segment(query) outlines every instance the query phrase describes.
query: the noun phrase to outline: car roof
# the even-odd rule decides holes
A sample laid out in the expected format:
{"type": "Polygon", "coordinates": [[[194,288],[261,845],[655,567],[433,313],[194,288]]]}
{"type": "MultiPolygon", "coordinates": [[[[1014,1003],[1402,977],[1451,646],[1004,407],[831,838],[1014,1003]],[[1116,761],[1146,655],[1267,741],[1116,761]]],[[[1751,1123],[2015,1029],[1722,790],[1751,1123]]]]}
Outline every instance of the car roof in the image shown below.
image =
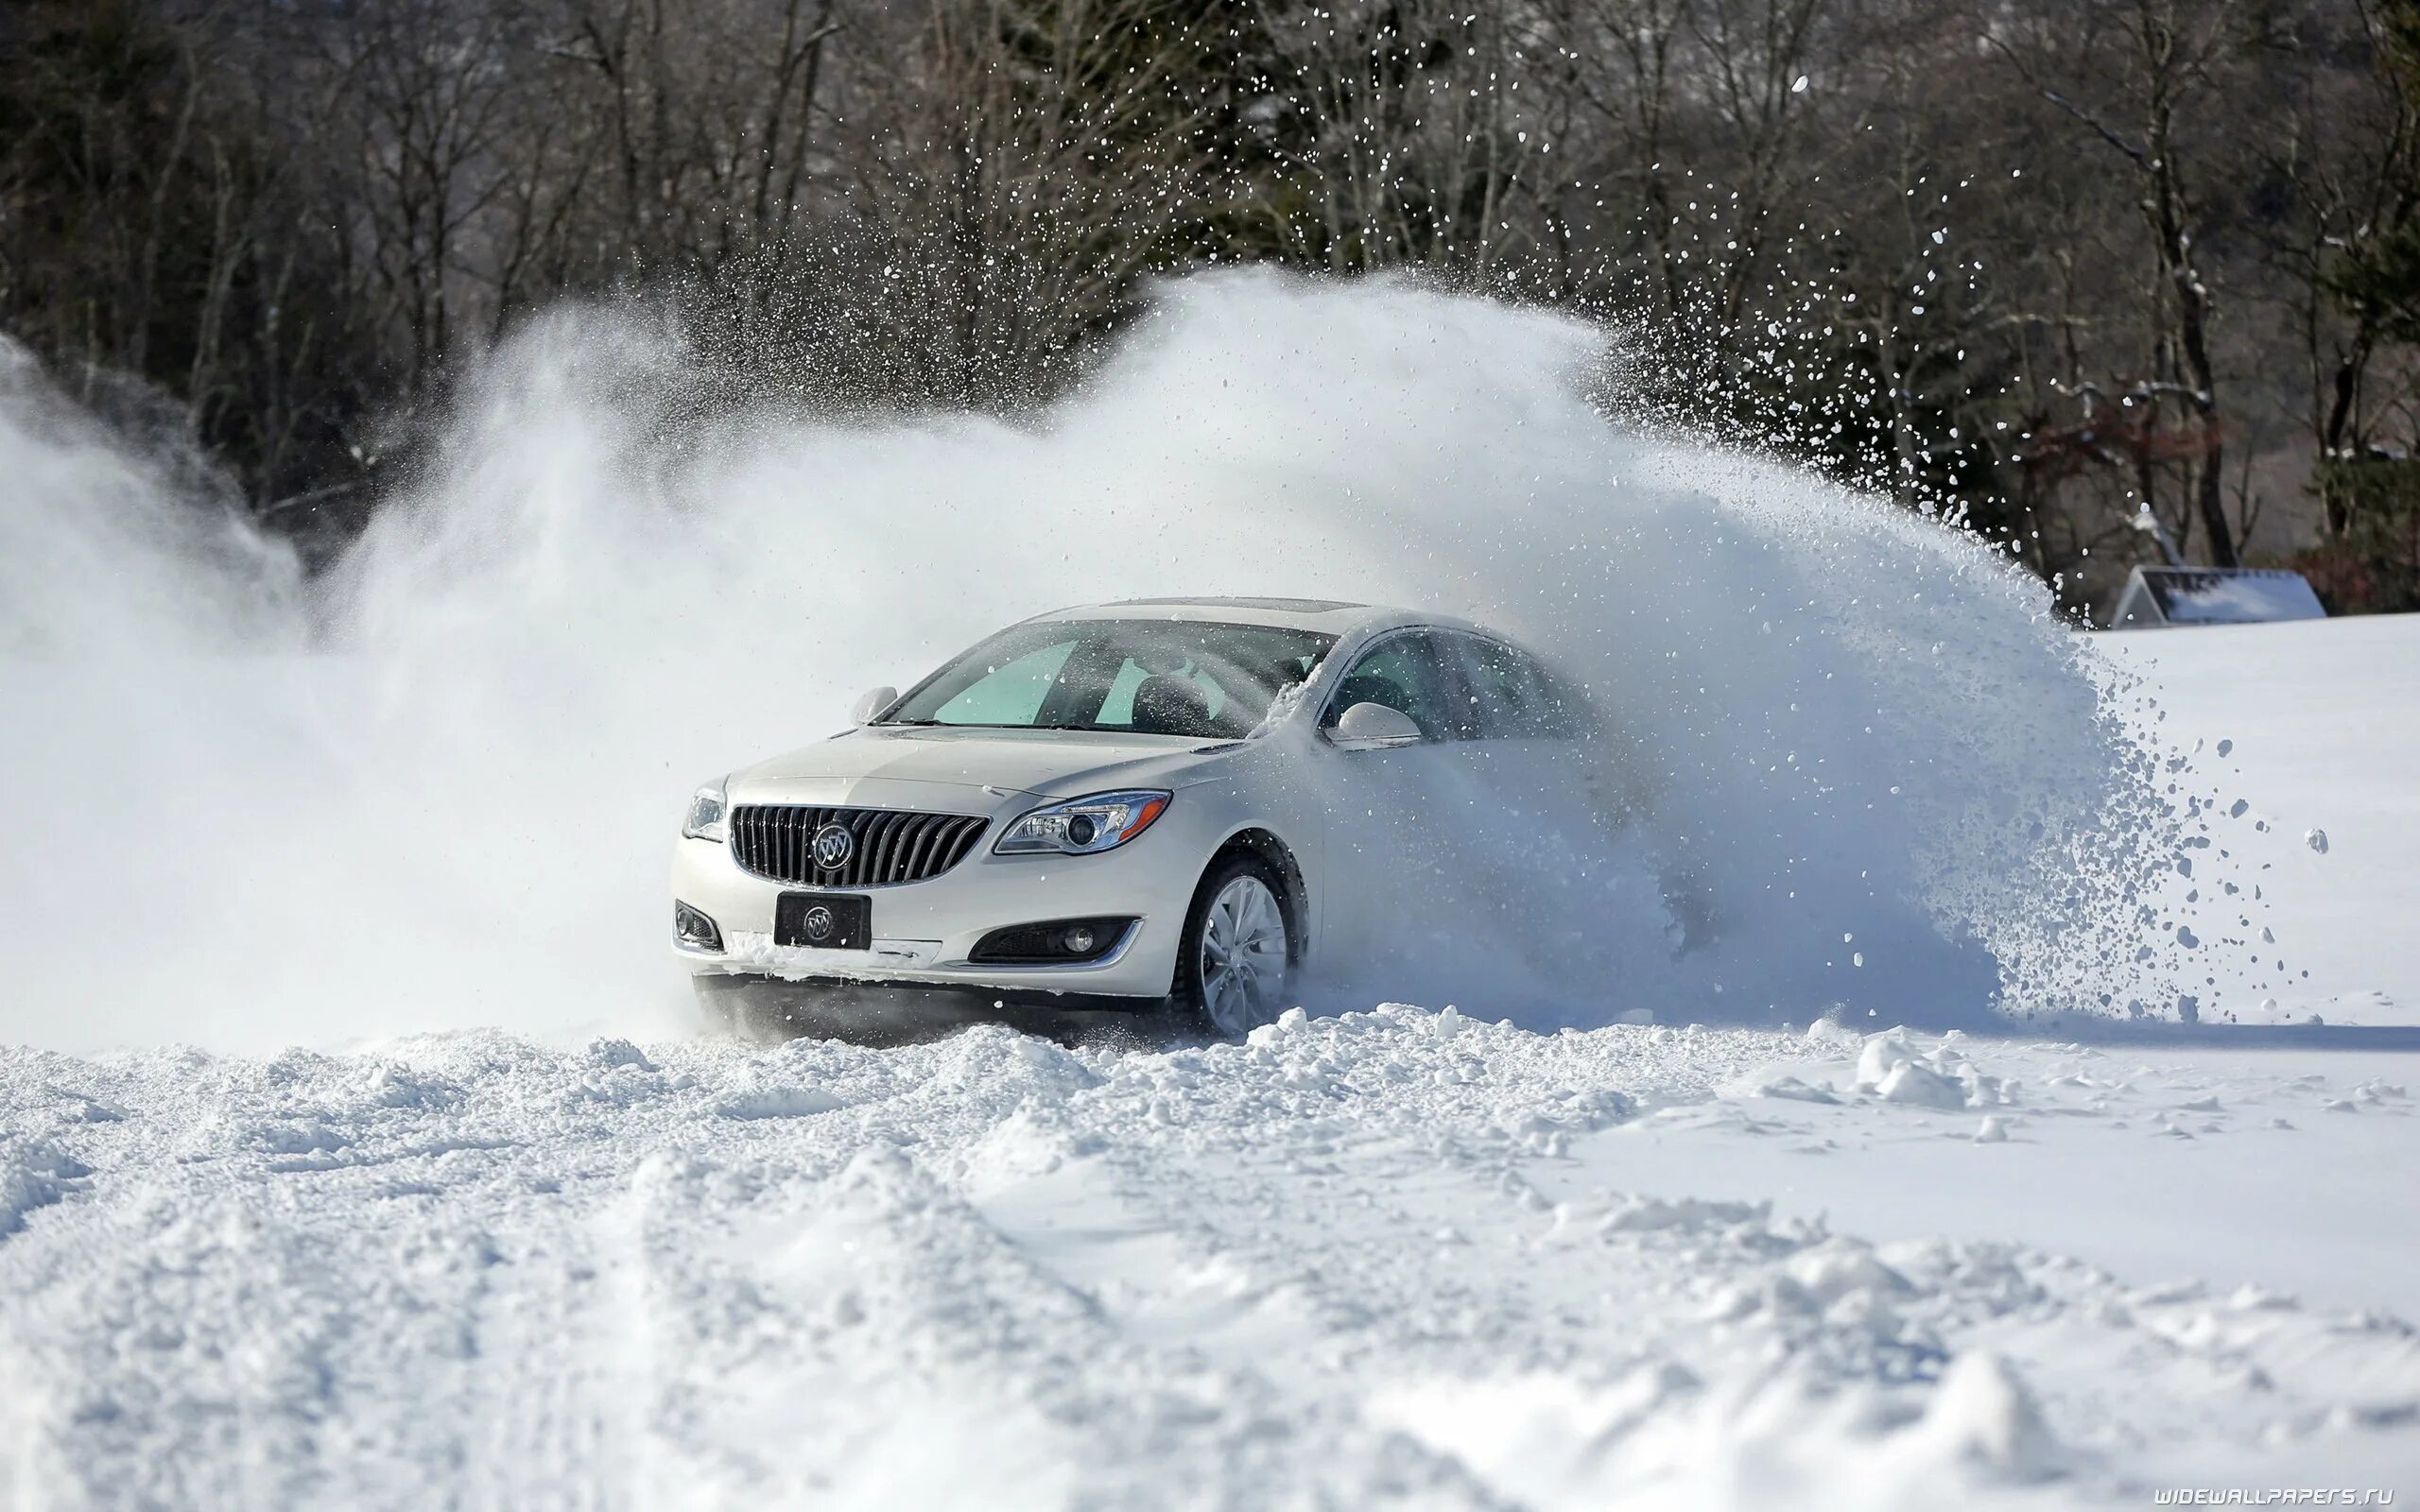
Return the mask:
{"type": "Polygon", "coordinates": [[[1364,628],[1387,628],[1401,625],[1444,625],[1467,628],[1467,623],[1452,616],[1337,600],[1278,597],[1170,596],[1070,607],[1034,617],[1038,620],[1069,619],[1172,619],[1296,627],[1339,635],[1364,628]]]}

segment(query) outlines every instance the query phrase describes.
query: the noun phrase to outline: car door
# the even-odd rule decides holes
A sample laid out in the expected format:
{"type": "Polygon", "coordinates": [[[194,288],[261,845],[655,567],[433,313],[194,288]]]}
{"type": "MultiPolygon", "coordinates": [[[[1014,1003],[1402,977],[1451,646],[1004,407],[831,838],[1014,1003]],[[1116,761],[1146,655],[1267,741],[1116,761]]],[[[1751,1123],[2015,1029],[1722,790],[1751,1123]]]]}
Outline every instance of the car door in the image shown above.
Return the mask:
{"type": "Polygon", "coordinates": [[[1433,913],[1444,863],[1434,843],[1436,814],[1462,800],[1463,779],[1448,747],[1458,716],[1455,687],[1436,631],[1415,629],[1389,632],[1362,649],[1322,706],[1319,730],[1329,741],[1345,711],[1358,703],[1375,703],[1406,714],[1422,732],[1418,744],[1377,749],[1325,749],[1329,885],[1324,891],[1322,956],[1341,982],[1377,987],[1378,970],[1433,913]]]}
{"type": "Polygon", "coordinates": [[[1505,809],[1510,826],[1563,821],[1576,805],[1588,781],[1582,757],[1582,721],[1556,680],[1530,654],[1497,638],[1458,631],[1440,632],[1459,709],[1451,730],[1453,753],[1459,765],[1505,809]]]}
{"type": "Polygon", "coordinates": [[[1617,806],[1608,792],[1589,712],[1564,681],[1523,649],[1492,636],[1449,631],[1443,639],[1465,702],[1451,752],[1494,816],[1461,846],[1468,917],[1494,921],[1504,939],[1542,958],[1567,963],[1590,961],[1603,923],[1622,910],[1640,885],[1634,856],[1625,863],[1617,806]]]}

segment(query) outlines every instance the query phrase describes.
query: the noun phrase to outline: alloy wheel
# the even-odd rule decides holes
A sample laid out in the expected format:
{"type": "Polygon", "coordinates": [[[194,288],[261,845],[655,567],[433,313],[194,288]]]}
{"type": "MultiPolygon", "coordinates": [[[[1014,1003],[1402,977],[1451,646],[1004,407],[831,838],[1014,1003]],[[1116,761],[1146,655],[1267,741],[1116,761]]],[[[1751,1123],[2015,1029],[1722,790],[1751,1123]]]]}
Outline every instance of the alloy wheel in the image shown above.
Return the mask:
{"type": "Polygon", "coordinates": [[[1202,1007],[1214,1026],[1226,1035],[1239,1036],[1274,1017],[1288,974],[1289,952],[1284,913],[1270,888],[1258,876],[1243,875],[1229,880],[1213,900],[1202,926],[1200,965],[1202,1007]]]}

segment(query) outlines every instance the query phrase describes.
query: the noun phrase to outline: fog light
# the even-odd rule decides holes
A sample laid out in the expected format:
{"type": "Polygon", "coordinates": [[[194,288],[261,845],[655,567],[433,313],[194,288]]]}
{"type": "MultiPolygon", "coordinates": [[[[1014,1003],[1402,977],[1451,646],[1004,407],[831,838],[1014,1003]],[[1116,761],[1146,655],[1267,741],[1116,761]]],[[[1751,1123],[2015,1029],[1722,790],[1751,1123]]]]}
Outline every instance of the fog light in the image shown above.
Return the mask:
{"type": "Polygon", "coordinates": [[[692,950],[720,954],[723,947],[717,925],[710,917],[684,902],[675,901],[673,915],[676,940],[682,947],[692,950]]]}
{"type": "Polygon", "coordinates": [[[1092,964],[1111,954],[1138,923],[1132,918],[1110,917],[1050,920],[993,930],[979,939],[967,957],[972,963],[1035,966],[1092,964]]]}

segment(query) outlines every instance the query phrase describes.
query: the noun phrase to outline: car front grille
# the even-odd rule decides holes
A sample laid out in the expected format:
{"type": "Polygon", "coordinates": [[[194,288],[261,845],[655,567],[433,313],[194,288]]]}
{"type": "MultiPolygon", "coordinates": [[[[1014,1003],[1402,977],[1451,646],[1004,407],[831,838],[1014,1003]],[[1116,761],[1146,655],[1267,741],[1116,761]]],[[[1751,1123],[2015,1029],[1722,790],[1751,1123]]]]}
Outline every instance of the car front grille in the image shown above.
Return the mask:
{"type": "Polygon", "coordinates": [[[732,813],[728,831],[735,856],[743,869],[775,881],[821,887],[854,888],[891,885],[926,880],[949,870],[970,852],[989,823],[984,816],[925,812],[780,805],[739,805],[732,813]],[[819,833],[833,825],[848,831],[851,840],[848,856],[836,868],[818,865],[815,841],[819,833]]]}

